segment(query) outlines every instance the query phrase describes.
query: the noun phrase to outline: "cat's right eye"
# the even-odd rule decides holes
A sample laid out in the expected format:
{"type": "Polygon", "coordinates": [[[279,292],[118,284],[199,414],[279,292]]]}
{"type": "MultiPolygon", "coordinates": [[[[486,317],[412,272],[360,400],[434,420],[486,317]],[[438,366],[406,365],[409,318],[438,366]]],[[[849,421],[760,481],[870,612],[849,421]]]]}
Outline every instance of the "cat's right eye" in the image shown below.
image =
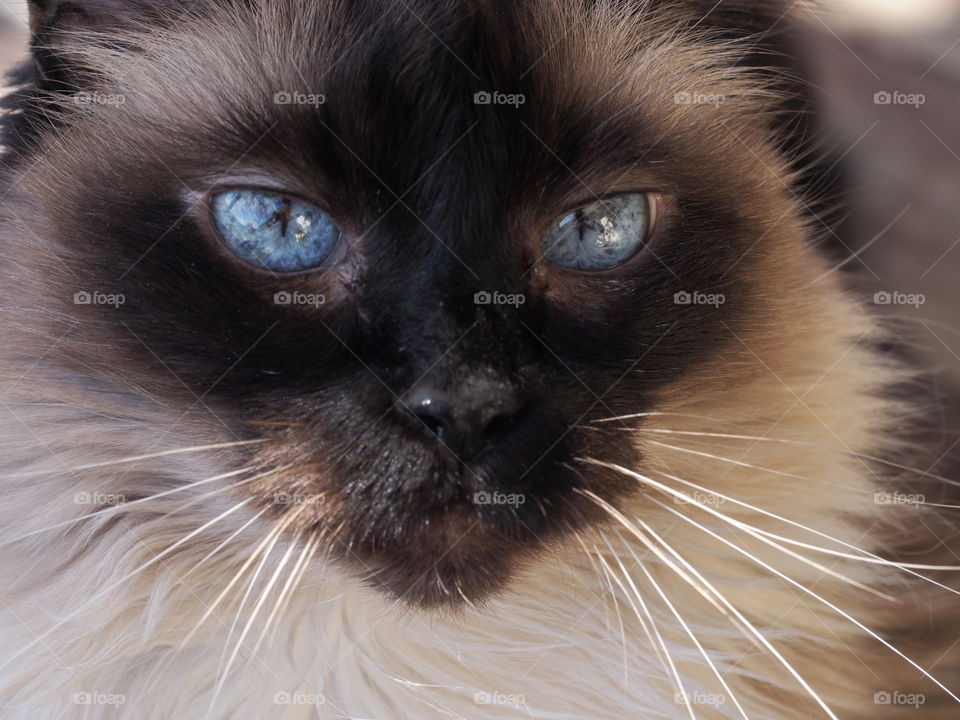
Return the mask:
{"type": "Polygon", "coordinates": [[[320,267],[335,250],[341,237],[340,229],[329,215],[318,208],[277,192],[253,189],[232,189],[213,195],[210,202],[213,223],[222,242],[236,257],[253,266],[273,272],[288,273],[307,271],[320,267]]]}
{"type": "Polygon", "coordinates": [[[584,272],[599,272],[617,267],[642,251],[647,245],[657,212],[658,205],[657,196],[649,193],[627,193],[600,199],[558,218],[541,237],[540,245],[541,258],[557,267],[584,272]]]}

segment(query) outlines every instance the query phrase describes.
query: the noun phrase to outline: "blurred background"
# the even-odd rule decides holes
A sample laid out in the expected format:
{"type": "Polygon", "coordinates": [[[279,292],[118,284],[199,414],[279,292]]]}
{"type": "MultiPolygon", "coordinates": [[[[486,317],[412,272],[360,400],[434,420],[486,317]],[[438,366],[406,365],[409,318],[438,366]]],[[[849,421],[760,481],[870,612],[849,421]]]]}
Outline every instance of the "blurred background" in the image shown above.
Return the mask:
{"type": "MultiPolygon", "coordinates": [[[[960,0],[821,0],[820,9],[794,30],[821,94],[825,117],[824,144],[847,170],[849,216],[838,227],[836,215],[826,216],[818,229],[839,251],[837,263],[867,284],[868,298],[875,296],[883,311],[896,314],[927,359],[946,395],[960,398],[960,0]],[[828,227],[837,229],[837,238],[828,227]]],[[[27,27],[26,0],[0,0],[0,69],[25,54],[27,27]]]]}

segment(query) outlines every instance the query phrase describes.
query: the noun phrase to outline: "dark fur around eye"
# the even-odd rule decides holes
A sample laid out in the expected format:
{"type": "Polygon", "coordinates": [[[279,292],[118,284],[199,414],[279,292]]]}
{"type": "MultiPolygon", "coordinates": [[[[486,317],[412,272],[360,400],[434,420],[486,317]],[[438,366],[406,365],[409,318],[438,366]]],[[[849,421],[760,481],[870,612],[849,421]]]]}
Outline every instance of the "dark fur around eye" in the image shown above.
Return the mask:
{"type": "MultiPolygon", "coordinates": [[[[604,28],[588,26],[560,42],[539,33],[532,9],[506,2],[396,4],[367,0],[339,5],[336,15],[312,4],[296,27],[285,26],[267,5],[238,3],[230,41],[220,36],[225,18],[198,21],[157,38],[137,37],[133,49],[110,42],[79,52],[70,68],[100,63],[98,92],[120,82],[128,95],[114,107],[68,108],[61,120],[69,145],[102,147],[99,162],[70,164],[46,180],[59,214],[46,218],[72,276],[63,283],[123,295],[120,308],[81,307],[91,342],[117,349],[127,383],[141,383],[167,402],[203,400],[242,438],[266,437],[249,462],[294,468],[276,482],[248,488],[263,502],[292,488],[325,496],[324,513],[303,521],[335,529],[332,551],[396,595],[423,605],[452,602],[447,586],[479,599],[503,587],[520,562],[600,513],[576,499],[584,490],[612,503],[636,491],[633,483],[579,463],[586,452],[635,467],[644,452],[615,431],[589,426],[600,418],[642,412],[664,388],[720,352],[755,301],[747,277],[768,252],[765,208],[783,201],[784,189],[770,189],[782,163],[757,117],[777,116],[757,87],[759,75],[735,71],[733,52],[719,50],[701,79],[684,74],[709,48],[746,32],[721,11],[669,54],[674,66],[652,63],[663,28],[697,16],[681,2],[656,15],[639,11],[619,34],[620,63],[591,50],[604,28]],[[344,255],[318,273],[279,278],[226,261],[190,204],[227,176],[242,172],[267,176],[300,197],[319,198],[344,231],[344,255]],[[671,198],[663,234],[646,260],[591,277],[556,271],[537,258],[539,231],[572,204],[642,188],[671,198]],[[723,108],[683,107],[676,93],[714,87],[731,95],[723,108]],[[287,54],[253,60],[246,51],[269,36],[287,54]],[[760,152],[755,161],[732,141],[718,147],[715,136],[731,131],[760,152]],[[522,505],[477,504],[476,498],[498,493],[524,497],[522,505]],[[232,82],[197,84],[214,69],[232,82]],[[278,101],[279,97],[323,97],[312,102],[278,101]],[[703,296],[723,302],[692,303],[683,298],[703,296]],[[323,303],[277,300],[321,296],[323,303]]],[[[16,151],[29,157],[48,120],[28,98],[7,129],[16,151]]],[[[35,75],[44,89],[64,94],[78,76],[39,49],[35,75]]],[[[569,9],[544,1],[536,10],[562,18],[569,9]]],[[[86,361],[76,355],[64,361],[77,372],[86,361]]]]}

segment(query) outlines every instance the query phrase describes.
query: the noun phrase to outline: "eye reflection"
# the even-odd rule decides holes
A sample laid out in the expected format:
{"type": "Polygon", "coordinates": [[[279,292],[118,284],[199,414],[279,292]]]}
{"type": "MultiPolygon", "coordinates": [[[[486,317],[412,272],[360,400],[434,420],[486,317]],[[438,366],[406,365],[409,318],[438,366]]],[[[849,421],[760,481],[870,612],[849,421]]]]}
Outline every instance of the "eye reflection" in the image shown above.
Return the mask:
{"type": "Polygon", "coordinates": [[[611,269],[627,261],[646,245],[651,227],[652,199],[647,193],[634,193],[608,197],[578,209],[559,218],[541,237],[540,254],[545,261],[558,267],[587,272],[611,269]]]}
{"type": "Polygon", "coordinates": [[[329,257],[339,242],[341,232],[330,216],[315,207],[275,192],[247,189],[237,189],[219,193],[212,198],[211,209],[214,225],[224,245],[240,259],[255,267],[275,272],[295,272],[317,268],[329,257]]]}

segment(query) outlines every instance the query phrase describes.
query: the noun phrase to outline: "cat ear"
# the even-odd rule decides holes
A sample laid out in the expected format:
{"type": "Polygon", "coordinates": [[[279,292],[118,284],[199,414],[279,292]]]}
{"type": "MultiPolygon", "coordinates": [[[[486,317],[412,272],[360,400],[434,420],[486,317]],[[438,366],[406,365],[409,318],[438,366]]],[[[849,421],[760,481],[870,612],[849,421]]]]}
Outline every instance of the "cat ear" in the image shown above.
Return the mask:
{"type": "Polygon", "coordinates": [[[32,32],[36,35],[47,33],[54,30],[110,28],[120,26],[129,21],[151,19],[180,6],[198,5],[196,0],[28,0],[32,32]]]}
{"type": "Polygon", "coordinates": [[[818,94],[815,84],[806,80],[809,73],[804,45],[808,33],[804,29],[804,18],[817,9],[818,3],[814,0],[721,0],[691,0],[696,8],[700,25],[711,29],[722,37],[741,42],[744,49],[738,63],[764,77],[778,89],[781,97],[776,113],[771,115],[770,122],[781,140],[783,150],[788,158],[792,157],[798,188],[807,199],[807,204],[817,207],[818,197],[827,198],[832,204],[844,195],[842,163],[831,152],[817,149],[816,142],[825,135],[821,130],[823,98],[818,94]]]}
{"type": "Polygon", "coordinates": [[[198,6],[203,0],[28,0],[32,37],[31,44],[35,70],[34,76],[37,88],[48,91],[60,91],[70,87],[75,79],[71,77],[70,64],[62,59],[62,55],[71,43],[82,42],[83,35],[75,31],[114,31],[130,24],[159,23],[179,9],[187,9],[198,6]]]}

